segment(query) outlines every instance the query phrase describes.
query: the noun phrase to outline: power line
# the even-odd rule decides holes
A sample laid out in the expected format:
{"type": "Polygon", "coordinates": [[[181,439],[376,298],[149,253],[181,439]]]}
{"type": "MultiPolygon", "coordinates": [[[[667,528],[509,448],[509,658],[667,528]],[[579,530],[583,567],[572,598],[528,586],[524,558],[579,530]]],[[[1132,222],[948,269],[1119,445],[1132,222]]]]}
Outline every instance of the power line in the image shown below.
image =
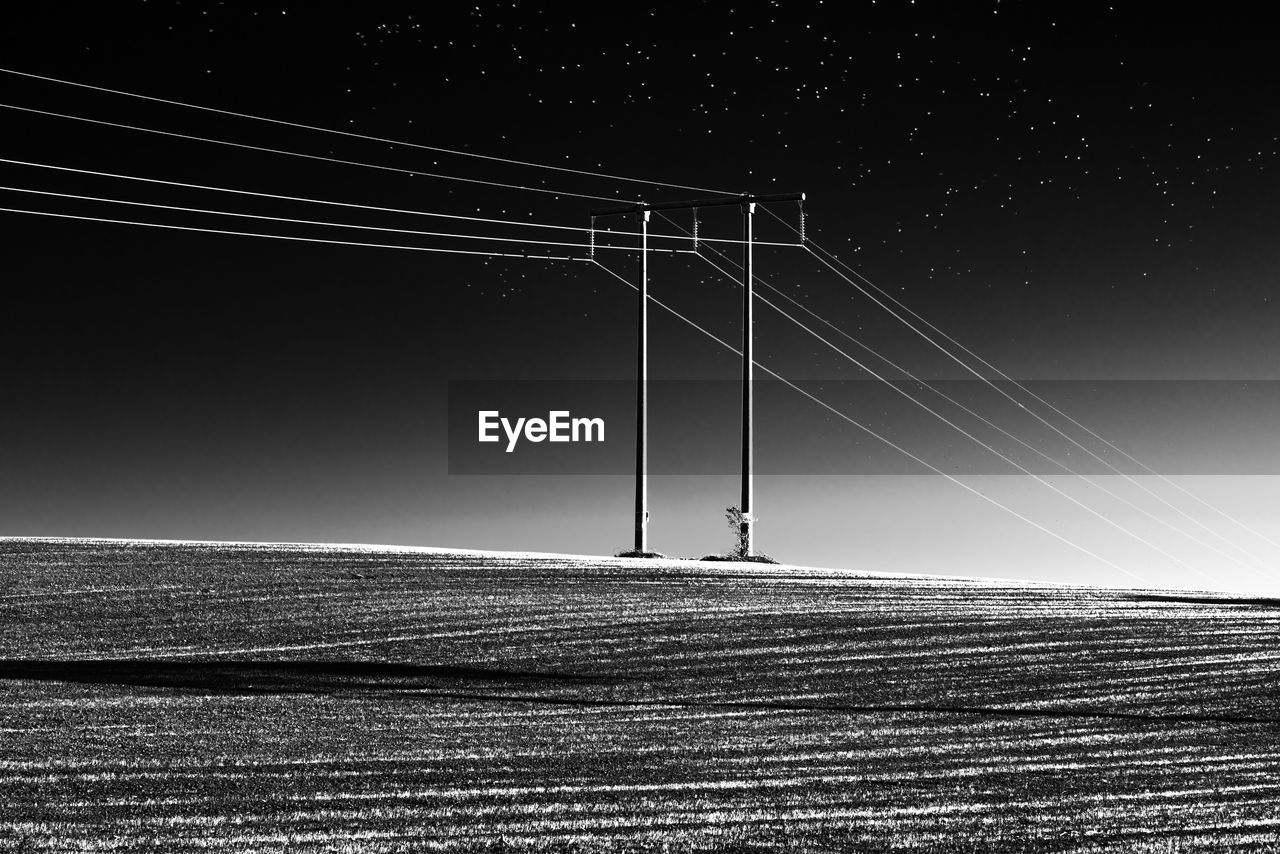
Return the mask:
{"type": "MultiPolygon", "coordinates": [[[[953,361],[1021,409],[1132,484],[1210,535],[1253,560],[1263,564],[1268,563],[1251,551],[1213,529],[1120,469],[1025,405],[930,337],[812,250],[815,247],[875,290],[932,329],[955,346],[1037,401],[1142,468],[1243,529],[1278,547],[1278,543],[1238,520],[1131,456],[978,355],[834,255],[811,241],[806,241],[811,255],[953,361]]],[[[783,219],[772,214],[795,233],[800,233],[783,219]]]]}
{"type": "MultiPolygon", "coordinates": [[[[298,202],[386,213],[390,213],[505,225],[517,227],[639,237],[637,232],[502,219],[410,209],[396,208],[262,192],[102,171],[0,157],[0,162],[5,164],[160,185],[293,202],[298,202]]],[[[694,241],[692,236],[649,233],[651,239],[694,241]]],[[[701,242],[741,244],[742,240],[734,239],[698,237],[701,242]]],[[[797,248],[799,243],[766,242],[756,241],[757,245],[797,248]]]]}
{"type": "Polygon", "coordinates": [[[129,225],[181,231],[273,239],[318,244],[401,250],[433,253],[555,261],[589,262],[593,259],[579,257],[492,251],[452,249],[393,244],[384,244],[284,235],[256,232],[248,232],[98,217],[4,207],[0,207],[0,212],[14,213],[102,223],[129,225]]]}
{"type": "MultiPolygon", "coordinates": [[[[423,150],[427,150],[461,156],[474,157],[490,161],[499,162],[528,167],[549,169],[562,172],[591,176],[638,183],[644,183],[656,186],[678,187],[710,192],[722,192],[684,185],[665,184],[660,182],[653,182],[632,178],[574,169],[567,167],[560,167],[515,160],[506,158],[483,155],[418,144],[343,131],[291,122],[248,114],[174,101],[117,90],[53,78],[21,72],[9,69],[0,69],[5,72],[21,76],[90,89],[157,102],[200,110],[254,120],[263,121],[275,124],[316,131],[336,134],[348,137],[396,145],[402,145],[423,150]]],[[[405,174],[459,181],[526,191],[549,193],[557,195],[576,196],[582,198],[588,198],[612,201],[613,199],[585,194],[572,193],[565,191],[560,191],[544,188],[539,188],[508,184],[478,179],[473,179],[434,173],[421,172],[416,170],[403,169],[340,159],[305,154],[277,149],[249,145],[183,134],[179,134],[155,129],[126,125],[112,122],[108,122],[46,111],[14,106],[15,105],[0,104],[3,107],[51,116],[106,125],[139,131],[160,134],[168,136],[195,140],[212,143],[227,145],[254,150],[264,151],[332,162],[348,165],[353,165],[399,172],[405,174]]],[[[140,206],[146,207],[216,215],[231,216],[290,223],[334,227],[344,227],[383,232],[389,232],[451,238],[468,239],[491,240],[502,242],[531,243],[542,245],[569,246],[577,248],[588,248],[580,244],[510,238],[487,237],[483,236],[420,231],[416,231],[405,229],[398,229],[338,223],[264,216],[248,214],[241,214],[232,212],[200,209],[155,204],[114,199],[109,199],[57,193],[19,188],[4,187],[0,188],[18,192],[23,192],[92,201],[140,206]]],[[[323,241],[310,238],[299,238],[280,235],[269,235],[256,233],[238,232],[214,229],[195,229],[178,226],[170,226],[153,223],[146,223],[90,217],[71,217],[67,215],[33,211],[21,211],[17,209],[4,208],[10,212],[22,212],[37,215],[58,216],[102,222],[113,222],[122,224],[145,225],[164,228],[173,228],[181,230],[199,230],[211,233],[231,234],[246,236],[272,237],[282,239],[302,240],[309,242],[324,242],[345,245],[378,246],[384,248],[415,249],[421,251],[435,251],[446,252],[451,251],[457,254],[470,254],[485,255],[495,257],[531,257],[526,255],[516,255],[512,253],[470,252],[455,250],[447,250],[429,249],[425,247],[396,246],[362,243],[347,241],[323,241]]],[[[765,303],[786,317],[837,351],[844,355],[864,370],[869,372],[878,379],[883,379],[839,348],[832,344],[788,314],[766,299],[765,303]]],[[[911,400],[942,419],[963,433],[981,444],[993,453],[1012,463],[1009,459],[972,436],[959,427],[932,410],[909,395],[905,395],[911,400]]],[[[1123,454],[1124,452],[1116,447],[1074,420],[1069,419],[1074,423],[1111,447],[1123,454]]],[[[602,245],[598,248],[607,249],[616,249],[628,251],[640,251],[632,247],[618,247],[606,245],[602,245]]],[[[741,241],[720,240],[715,242],[736,243],[741,241]]],[[[509,222],[506,224],[521,225],[529,225],[524,223],[513,223],[509,222]]],[[[1137,460],[1124,454],[1128,458],[1141,465],[1137,460]]],[[[664,251],[675,252],[680,250],[653,250],[657,251],[664,251]]],[[[559,260],[586,260],[564,258],[559,260]]],[[[1048,405],[1045,401],[1037,396],[1032,395],[1048,405]]],[[[1058,413],[1070,418],[1055,408],[1058,413]]],[[[223,190],[227,192],[238,192],[233,190],[223,190]]],[[[206,189],[223,189],[221,188],[202,188],[206,189]]],[[[252,195],[269,195],[252,193],[252,195]]],[[[319,200],[304,200],[315,202],[319,200]]],[[[776,244],[780,245],[794,245],[792,244],[776,244]]],[[[1150,470],[1143,464],[1144,469],[1150,470]]],[[[947,336],[954,343],[954,339],[947,336]]],[[[1162,479],[1168,480],[1161,475],[1162,479]]],[[[973,353],[965,348],[967,352],[973,353]]],[[[991,365],[983,360],[985,364],[991,365]]],[[[1237,524],[1244,524],[1237,521],[1237,524]]],[[[776,290],[770,286],[771,290],[776,290]]],[[[705,260],[710,261],[703,256],[705,260]]],[[[1188,496],[1192,494],[1187,492],[1188,496]]],[[[549,258],[552,256],[544,256],[549,258]]]]}
{"type": "MultiPolygon", "coordinates": [[[[754,362],[761,370],[851,424],[926,468],[954,483],[969,492],[1069,546],[1120,572],[1145,584],[1149,583],[1147,579],[1074,542],[972,487],[900,446],[827,403],[766,366],[754,362]]],[[[727,349],[741,357],[740,350],[650,295],[650,301],[727,349]]],[[[593,263],[633,289],[638,290],[634,284],[599,262],[592,259],[593,263]]]]}
{"type": "Polygon", "coordinates": [[[323,127],[156,97],[4,68],[0,68],[0,72],[28,78],[197,110],[295,128],[337,135],[349,138],[388,144],[518,166],[550,170],[565,173],[654,186],[714,193],[726,193],[727,191],[663,182],[552,165],[463,151],[323,127]]]}
{"type": "MultiPolygon", "coordinates": [[[[1035,447],[929,383],[920,379],[907,370],[821,316],[759,276],[753,276],[754,280],[883,362],[966,413],[1071,475],[1078,477],[1121,503],[1222,557],[1266,578],[1270,577],[1260,569],[1200,538],[1156,514],[1151,512],[1082,474],[1035,447]]],[[[762,297],[766,304],[882,382],[892,384],[889,380],[879,376],[830,343],[762,297]]],[[[700,257],[728,279],[737,282],[734,277],[699,253],[700,257]]],[[[712,247],[713,251],[731,265],[740,270],[740,266],[712,247]]]]}
{"type": "MultiPolygon", "coordinates": [[[[1264,560],[1236,542],[1225,537],[1117,467],[1002,389],[988,378],[935,341],[865,289],[845,275],[828,261],[809,249],[812,256],[936,348],[1005,398],[1114,472],[1181,516],[1251,559],[1266,564],[1264,560]]],[[[1209,504],[1128,455],[1053,405],[977,356],[926,320],[920,318],[924,323],[1030,396],[1144,468],[1148,472],[1169,483],[1239,525],[1265,539],[1269,539],[1209,504]]],[[[914,315],[916,314],[891,295],[871,283],[855,271],[855,275],[914,315]]]]}
{"type": "MultiPolygon", "coordinates": [[[[589,244],[530,239],[417,230],[291,218],[200,208],[196,208],[103,197],[98,197],[0,185],[0,190],[84,201],[106,203],[190,213],[233,217],[292,224],[353,229],[422,236],[553,246],[591,249],[589,244]]],[[[643,251],[638,247],[620,246],[596,243],[593,247],[597,249],[633,252],[643,251]]],[[[675,254],[692,253],[692,250],[651,248],[647,251],[675,254]]]]}
{"type": "MultiPolygon", "coordinates": [[[[757,299],[861,369],[874,379],[883,383],[914,404],[987,451],[1060,496],[1128,536],[1181,566],[1205,578],[1211,578],[1198,568],[1101,513],[1015,461],[890,381],[764,297],[757,295],[757,299]]],[[[700,256],[717,271],[732,279],[730,275],[705,256],[700,256]]]]}
{"type": "Polygon", "coordinates": [[[0,102],[0,108],[111,127],[256,151],[297,157],[312,160],[373,169],[416,176],[450,180],[515,190],[601,201],[617,202],[617,198],[545,188],[541,188],[416,170],[280,149],[163,130],[9,104],[0,102]]]}
{"type": "MultiPolygon", "coordinates": [[[[418,210],[387,207],[245,190],[94,170],[6,158],[0,158],[0,163],[72,173],[184,188],[295,202],[299,202],[380,212],[452,219],[534,228],[553,229],[587,233],[593,230],[586,227],[525,222],[418,210]]],[[[628,232],[609,232],[617,234],[632,234],[628,232]]]]}
{"type": "MultiPolygon", "coordinates": [[[[534,255],[486,251],[478,251],[334,240],[252,232],[246,232],[115,219],[4,207],[0,207],[0,212],[14,213],[102,223],[130,225],[180,231],[263,238],[310,243],[476,256],[520,258],[525,260],[576,261],[594,264],[635,289],[635,285],[594,259],[565,256],[534,255]]],[[[1147,580],[1036,522],[966,484],[841,412],[766,366],[758,365],[762,370],[890,447],[971,493],[1015,516],[1058,540],[1136,580],[1147,584],[1147,580]]],[[[651,297],[657,305],[732,351],[741,355],[740,351],[664,304],[651,297]]]]}

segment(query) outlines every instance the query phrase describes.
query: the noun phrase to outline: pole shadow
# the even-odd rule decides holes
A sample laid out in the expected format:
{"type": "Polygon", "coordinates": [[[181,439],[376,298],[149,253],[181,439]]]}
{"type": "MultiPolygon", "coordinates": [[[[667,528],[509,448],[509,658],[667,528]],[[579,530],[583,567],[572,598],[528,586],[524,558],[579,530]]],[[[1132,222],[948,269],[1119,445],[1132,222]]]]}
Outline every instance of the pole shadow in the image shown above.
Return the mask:
{"type": "Polygon", "coordinates": [[[426,665],[394,662],[289,660],[187,661],[136,659],[82,659],[62,660],[14,659],[0,661],[0,680],[34,680],[198,690],[217,693],[326,693],[348,691],[402,691],[407,689],[456,688],[469,685],[510,686],[537,683],[559,684],[589,681],[590,677],[555,672],[523,671],[460,665],[426,665]]]}
{"type": "Polygon", "coordinates": [[[1151,594],[1139,594],[1127,597],[1130,601],[1155,603],[1159,602],[1227,606],[1241,606],[1265,608],[1280,608],[1280,598],[1252,597],[1232,597],[1228,595],[1215,596],[1205,595],[1151,594]]]}

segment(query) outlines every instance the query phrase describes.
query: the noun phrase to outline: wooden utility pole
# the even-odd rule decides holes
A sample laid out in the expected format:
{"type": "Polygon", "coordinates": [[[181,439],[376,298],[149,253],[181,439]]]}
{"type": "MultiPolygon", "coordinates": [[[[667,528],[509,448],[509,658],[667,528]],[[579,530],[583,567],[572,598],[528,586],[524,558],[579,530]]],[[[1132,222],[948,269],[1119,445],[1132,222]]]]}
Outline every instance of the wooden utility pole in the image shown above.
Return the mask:
{"type": "Polygon", "coordinates": [[[742,354],[743,360],[742,373],[741,484],[739,545],[743,557],[750,557],[753,553],[753,437],[752,433],[754,409],[753,354],[754,325],[753,320],[753,221],[756,202],[744,201],[741,206],[744,232],[743,257],[744,320],[742,354]]]}
{"type": "Polygon", "coordinates": [[[640,213],[641,223],[641,251],[639,255],[638,275],[639,281],[638,321],[639,335],[638,339],[637,416],[635,494],[635,551],[642,554],[648,551],[647,531],[648,517],[647,486],[647,366],[648,306],[647,265],[649,211],[643,209],[640,213]]]}
{"type": "Polygon", "coordinates": [[[592,232],[591,239],[594,248],[595,217],[641,213],[641,246],[639,266],[639,319],[635,523],[635,551],[648,552],[647,529],[648,514],[647,507],[647,265],[649,215],[651,211],[688,210],[717,206],[740,205],[743,217],[744,235],[744,312],[742,390],[741,519],[739,537],[744,556],[753,555],[753,415],[754,390],[753,361],[753,219],[757,203],[786,202],[804,202],[804,193],[725,196],[688,201],[650,204],[644,202],[591,211],[592,232]]]}

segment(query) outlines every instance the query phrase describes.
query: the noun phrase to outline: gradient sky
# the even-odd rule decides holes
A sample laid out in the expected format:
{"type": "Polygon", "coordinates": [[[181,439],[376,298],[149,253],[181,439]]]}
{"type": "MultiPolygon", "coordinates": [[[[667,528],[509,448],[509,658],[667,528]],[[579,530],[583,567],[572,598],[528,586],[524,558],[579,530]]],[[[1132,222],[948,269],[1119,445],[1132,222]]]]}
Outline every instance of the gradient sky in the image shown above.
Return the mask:
{"type": "MultiPolygon", "coordinates": [[[[1012,376],[1057,385],[1064,409],[1263,536],[1259,537],[1159,480],[1141,478],[1182,513],[1117,476],[1100,481],[1140,510],[1067,476],[1052,481],[1111,521],[1090,514],[1029,478],[985,469],[965,442],[849,382],[867,375],[761,306],[757,358],[966,483],[1087,549],[1090,557],[935,475],[865,473],[855,460],[878,443],[802,398],[761,411],[760,465],[799,469],[758,480],[759,548],[790,562],[909,572],[960,573],[1096,582],[1158,585],[1276,590],[1280,560],[1280,448],[1270,380],[1280,379],[1276,72],[1268,26],[1239,7],[1079,4],[899,2],[619,5],[570,12],[553,4],[364,4],[340,10],[304,3],[129,2],[43,5],[8,15],[0,34],[3,67],[161,97],[441,147],[730,191],[807,192],[810,237],[1012,376]]],[[[633,292],[587,264],[469,258],[175,232],[4,213],[6,305],[0,316],[0,375],[7,399],[0,427],[0,534],[375,542],[608,553],[631,543],[631,480],[628,476],[449,476],[445,396],[449,380],[627,380],[634,374],[633,292]]],[[[4,158],[297,196],[581,226],[597,202],[564,194],[523,192],[195,142],[4,109],[4,158]]],[[[2,103],[318,155],[624,200],[687,199],[689,191],[537,170],[293,129],[0,74],[2,103]]],[[[795,249],[759,249],[758,273],[849,334],[926,380],[966,380],[966,373],[809,256],[795,249]]],[[[3,186],[392,227],[453,229],[448,222],[329,209],[1,165],[3,186]]],[[[738,497],[734,476],[655,476],[651,544],[669,554],[698,555],[729,547],[722,509],[738,497]]],[[[740,291],[697,258],[653,257],[652,294],[723,338],[740,338],[740,291]]],[[[661,379],[734,379],[738,357],[654,309],[650,373],[661,379]]],[[[1,206],[195,226],[369,240],[365,235],[4,192],[1,206]]],[[[999,397],[971,394],[974,408],[1070,464],[1090,465],[999,397]]],[[[732,410],[691,427],[688,442],[737,438],[732,410]]],[[[704,213],[703,234],[734,238],[738,215],[730,209],[704,213]]],[[[789,233],[763,215],[759,237],[782,241],[789,233]]],[[[421,246],[470,246],[476,242],[402,237],[421,246]]],[[[635,259],[619,252],[606,263],[629,276],[635,259]]]]}

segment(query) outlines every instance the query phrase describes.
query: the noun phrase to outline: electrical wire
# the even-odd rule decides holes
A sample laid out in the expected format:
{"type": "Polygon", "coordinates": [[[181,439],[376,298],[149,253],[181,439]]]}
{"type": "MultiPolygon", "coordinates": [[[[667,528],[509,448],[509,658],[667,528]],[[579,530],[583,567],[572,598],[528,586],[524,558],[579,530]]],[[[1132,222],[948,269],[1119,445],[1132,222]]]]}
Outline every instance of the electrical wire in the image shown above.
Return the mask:
{"type": "Polygon", "coordinates": [[[450,180],[515,190],[600,201],[617,202],[621,200],[617,197],[609,197],[545,188],[541,188],[430,172],[299,152],[151,128],[4,103],[0,103],[0,108],[52,117],[200,142],[215,144],[255,151],[297,157],[317,161],[372,169],[416,176],[450,180]]]}
{"type": "MultiPolygon", "coordinates": [[[[956,407],[1059,468],[1065,473],[1080,478],[1110,497],[1202,547],[1267,579],[1274,580],[1271,576],[1249,563],[1140,506],[1088,477],[1075,471],[1065,464],[1035,447],[929,383],[921,379],[799,302],[758,275],[753,275],[753,280],[814,318],[876,358],[903,374],[908,379],[927,389],[956,407]]],[[[762,297],[757,297],[776,311],[882,382],[892,385],[891,381],[878,375],[820,336],[762,297]]],[[[700,257],[727,278],[738,283],[736,278],[700,253],[700,257]]],[[[741,272],[742,267],[712,247],[712,251],[741,272]]],[[[674,227],[681,227],[664,216],[674,227]]]]}
{"type": "MultiPolygon", "coordinates": [[[[766,373],[884,444],[980,498],[1071,547],[1133,579],[1145,584],[1150,583],[1147,579],[1125,568],[1079,544],[1059,534],[956,478],[849,416],[756,360],[754,364],[766,373]]],[[[743,355],[740,350],[650,295],[649,300],[696,330],[738,355],[743,355]]],[[[637,286],[598,261],[592,260],[594,264],[633,289],[638,290],[637,286]]]]}
{"type": "MultiPolygon", "coordinates": [[[[172,230],[275,239],[310,243],[465,255],[559,261],[574,261],[592,263],[638,291],[637,287],[595,259],[585,258],[448,249],[402,245],[365,243],[252,232],[245,232],[67,214],[5,207],[0,207],[0,212],[4,212],[103,223],[141,226],[172,230]]],[[[1146,579],[1061,535],[977,490],[874,431],[767,367],[756,362],[763,371],[890,447],[935,473],[1058,540],[1140,582],[1148,583],[1146,579]]],[[[740,351],[656,299],[649,297],[655,304],[739,355],[740,351]]]]}
{"type": "MultiPolygon", "coordinates": [[[[301,219],[154,203],[103,197],[98,197],[0,185],[0,190],[83,201],[116,204],[188,213],[233,217],[291,224],[353,229],[410,235],[537,245],[591,249],[589,244],[545,240],[429,231],[301,219]]],[[[692,250],[650,248],[643,250],[637,246],[620,246],[596,243],[594,249],[634,252],[648,251],[675,254],[692,253],[692,250]]]]}
{"type": "MultiPolygon", "coordinates": [[[[259,198],[333,206],[384,213],[403,214],[534,228],[552,229],[586,233],[593,230],[587,227],[525,222],[482,217],[379,206],[270,193],[175,181],[171,180],[94,170],[6,158],[0,158],[0,163],[86,175],[175,187],[240,195],[259,198]]],[[[609,233],[630,235],[630,232],[608,232],[609,233]]]]}
{"type": "MultiPolygon", "coordinates": [[[[1212,577],[1193,565],[1087,505],[1040,475],[1036,474],[967,430],[878,373],[763,296],[755,294],[755,298],[830,348],[876,380],[881,382],[909,401],[1017,470],[1068,501],[1112,527],[1182,567],[1211,581],[1212,577]]],[[[730,279],[734,278],[705,256],[700,256],[707,263],[730,279]]]]}
{"type": "Polygon", "coordinates": [[[590,262],[594,259],[580,257],[476,250],[467,250],[407,245],[373,243],[284,235],[256,232],[248,232],[98,217],[6,207],[0,207],[0,212],[12,213],[102,223],[139,226],[179,231],[262,238],[330,245],[402,250],[433,253],[556,261],[590,262]]]}
{"type": "MultiPolygon", "coordinates": [[[[258,198],[332,206],[376,212],[400,214],[514,226],[524,228],[547,229],[621,236],[640,237],[642,233],[636,232],[522,221],[379,206],[270,193],[123,174],[0,157],[0,163],[18,166],[167,186],[239,195],[258,198]]],[[[693,241],[693,236],[649,233],[649,239],[693,241]]],[[[786,242],[768,242],[756,241],[756,245],[790,248],[798,248],[803,244],[786,242]]],[[[700,237],[699,241],[742,245],[743,241],[735,239],[711,238],[700,237]]]]}
{"type": "MultiPolygon", "coordinates": [[[[523,161],[518,161],[513,159],[463,152],[419,144],[377,137],[291,122],[248,114],[174,101],[96,86],[25,73],[9,69],[0,68],[0,71],[26,77],[106,92],[114,94],[132,97],[210,112],[261,121],[269,122],[275,124],[316,131],[336,134],[348,137],[396,145],[402,145],[418,149],[463,156],[475,157],[489,161],[500,162],[527,167],[549,169],[562,172],[606,178],[613,180],[617,180],[661,186],[672,187],[709,192],[725,192],[684,185],[667,184],[660,182],[644,181],[646,180],[574,169],[567,167],[560,167],[523,161]]],[[[280,154],[284,154],[338,163],[346,165],[352,165],[394,171],[399,173],[466,182],[519,190],[537,192],[607,201],[614,201],[609,197],[605,197],[561,191],[545,188],[539,188],[475,179],[419,171],[346,160],[305,154],[278,149],[273,149],[260,146],[255,146],[227,141],[176,133],[154,129],[92,119],[47,111],[4,104],[0,104],[1,107],[35,113],[43,115],[112,126],[126,129],[206,142],[280,154]]],[[[101,202],[131,205],[146,207],[225,216],[232,216],[289,223],[344,228],[353,228],[383,232],[388,232],[452,238],[490,240],[502,242],[531,243],[550,246],[570,246],[576,248],[589,248],[581,244],[566,243],[512,238],[503,238],[435,232],[417,231],[405,229],[398,229],[339,223],[323,222],[317,221],[264,216],[212,210],[191,208],[130,201],[117,199],[110,199],[49,192],[22,188],[0,187],[2,189],[19,192],[31,193],[83,200],[101,202]]],[[[494,257],[518,257],[525,258],[530,256],[522,254],[518,255],[510,253],[472,252],[460,250],[441,250],[424,247],[398,246],[379,244],[360,243],[349,241],[323,241],[311,238],[292,237],[281,235],[271,235],[256,233],[231,231],[216,229],[196,229],[179,226],[171,226],[154,223],[147,223],[91,217],[76,217],[68,215],[36,211],[26,211],[10,208],[3,208],[6,212],[25,213],[36,215],[57,216],[101,222],[113,222],[121,224],[144,225],[163,228],[172,228],[180,230],[198,230],[213,233],[228,234],[246,236],[271,237],[280,239],[299,240],[310,242],[324,242],[345,245],[371,246],[381,248],[415,249],[421,251],[430,251],[453,252],[457,254],[469,254],[484,255],[494,257]]],[[[1053,487],[1045,481],[1015,463],[1010,459],[984,443],[924,404],[899,389],[890,382],[877,374],[869,368],[861,363],[834,344],[828,341],[820,335],[766,299],[761,299],[767,305],[777,311],[797,325],[819,339],[873,376],[889,384],[913,402],[927,410],[987,449],[998,456],[1021,469],[1026,473],[1049,486],[1053,487]]],[[[1154,474],[1157,474],[1144,465],[1081,424],[1063,413],[1055,407],[1027,390],[1019,384],[1019,387],[1034,397],[1052,408],[1061,415],[1067,418],[1093,436],[1106,444],[1110,447],[1154,474]]],[[[1170,483],[1207,506],[1229,519],[1251,531],[1247,526],[1208,504],[1191,493],[1160,475],[1163,480],[1170,483]]],[[[602,249],[616,249],[628,251],[643,251],[636,247],[619,247],[607,245],[593,244],[602,249]]],[[[1056,489],[1063,495],[1087,510],[1112,524],[1114,523],[1069,496],[1056,489]]],[[[221,188],[201,187],[201,189],[209,189],[227,192],[240,192],[253,195],[271,195],[254,193],[247,191],[228,190],[221,188]]],[[[983,360],[978,357],[966,348],[962,348],[972,356],[979,359],[985,364],[1007,379],[1008,377],[983,360]]],[[[557,259],[552,256],[541,256],[553,260],[590,260],[603,268],[600,264],[592,259],[573,259],[567,258],[557,259]]],[[[812,254],[835,272],[840,273],[822,258],[809,249],[812,254]]],[[[1174,560],[1179,560],[1151,543],[1147,544],[1174,560]]],[[[723,274],[725,272],[704,256],[700,256],[723,274]]],[[[296,199],[295,200],[326,204],[327,201],[296,199]]],[[[529,224],[507,221],[503,224],[519,225],[523,226],[529,224]]],[[[714,242],[733,243],[740,243],[742,241],[720,240],[714,242]]],[[[769,244],[761,242],[757,245],[781,245],[792,246],[797,244],[769,244]]],[[[652,250],[659,251],[676,252],[680,250],[652,250]]],[[[959,345],[949,336],[945,336],[953,343],[959,345]]],[[[702,238],[702,242],[709,242],[707,238],[702,238]]],[[[134,180],[157,180],[140,178],[134,180]]],[[[1263,537],[1260,533],[1253,531],[1256,535],[1263,537]]],[[[1184,564],[1189,568],[1194,570],[1194,567],[1184,564]]],[[[44,165],[42,164],[23,164],[27,165],[44,165]]],[[[131,176],[112,176],[116,177],[133,177],[131,176]]],[[[161,183],[177,183],[175,182],[156,182],[161,183]]],[[[1270,542],[1272,542],[1269,538],[1262,537],[1270,542]]],[[[655,237],[663,237],[660,235],[651,235],[655,237]]],[[[367,207],[365,206],[358,206],[350,205],[354,207],[367,207]]],[[[1009,399],[1017,403],[1011,396],[1009,399]]],[[[822,251],[827,254],[822,248],[818,247],[822,251]]],[[[61,167],[48,167],[52,169],[61,167]]],[[[344,203],[331,203],[335,205],[344,203]]],[[[1132,536],[1137,536],[1127,531],[1132,536]]],[[[608,233],[618,233],[616,232],[604,232],[608,233]]],[[[1232,544],[1237,548],[1240,546],[1232,544]]],[[[840,262],[842,266],[847,266],[840,262]]],[[[672,236],[673,239],[679,239],[672,236]]],[[[994,384],[990,385],[995,388],[994,384]]],[[[933,327],[937,331],[941,331],[933,327]]]]}
{"type": "MultiPolygon", "coordinates": [[[[929,343],[1012,403],[1123,478],[1198,527],[1255,561],[1265,564],[1264,560],[1238,543],[1225,537],[1119,468],[1024,404],[934,340],[864,288],[845,275],[830,262],[810,249],[810,255],[865,295],[929,343]]],[[[1221,515],[1269,542],[1268,538],[1196,496],[1119,449],[1017,381],[992,366],[979,357],[973,356],[993,370],[1000,376],[1052,410],[1132,460],[1149,473],[1174,486],[1221,515]]],[[[927,321],[921,320],[950,341],[955,341],[927,321]]],[[[900,305],[900,301],[873,285],[880,292],[900,305]]],[[[958,347],[973,355],[971,351],[956,343],[958,347]]]]}
{"type": "MultiPolygon", "coordinates": [[[[1130,455],[987,361],[833,254],[812,241],[808,240],[810,254],[827,267],[953,361],[1014,404],[1136,487],[1216,539],[1251,559],[1265,565],[1267,561],[1235,541],[1222,535],[1130,475],[1124,472],[993,383],[988,378],[931,338],[835,267],[831,262],[813,252],[814,247],[882,295],[896,304],[959,349],[1052,411],[1154,476],[1246,531],[1279,548],[1280,544],[1213,505],[1130,455]]],[[[796,234],[801,233],[766,207],[768,212],[796,234]]]]}
{"type": "Polygon", "coordinates": [[[663,182],[519,160],[422,144],[295,122],[162,98],[0,67],[0,72],[12,75],[180,107],[294,128],[331,134],[357,139],[506,164],[618,181],[645,184],[651,186],[732,195],[727,191],[663,182]]]}

